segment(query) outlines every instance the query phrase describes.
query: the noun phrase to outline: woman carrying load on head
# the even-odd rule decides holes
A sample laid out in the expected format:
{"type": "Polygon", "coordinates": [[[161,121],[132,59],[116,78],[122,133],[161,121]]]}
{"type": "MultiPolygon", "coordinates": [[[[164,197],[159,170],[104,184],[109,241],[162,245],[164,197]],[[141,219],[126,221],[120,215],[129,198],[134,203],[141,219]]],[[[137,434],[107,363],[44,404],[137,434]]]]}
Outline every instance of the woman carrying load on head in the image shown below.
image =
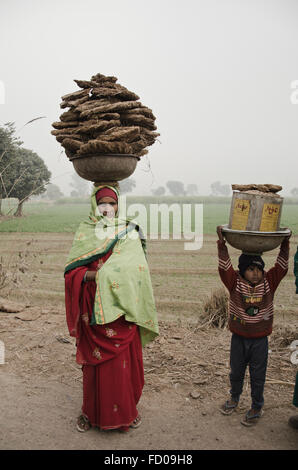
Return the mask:
{"type": "Polygon", "coordinates": [[[76,233],[65,270],[65,295],[67,324],[71,336],[76,337],[76,362],[82,365],[83,377],[83,398],[82,413],[77,420],[77,430],[84,432],[94,426],[104,430],[116,429],[127,432],[130,427],[139,427],[141,420],[137,408],[144,383],[144,375],[142,355],[142,347],[158,335],[158,326],[150,276],[145,253],[145,241],[141,235],[141,229],[127,218],[120,218],[118,207],[119,193],[117,187],[106,185],[95,185],[91,197],[91,212],[88,221],[81,223],[76,233]]]}

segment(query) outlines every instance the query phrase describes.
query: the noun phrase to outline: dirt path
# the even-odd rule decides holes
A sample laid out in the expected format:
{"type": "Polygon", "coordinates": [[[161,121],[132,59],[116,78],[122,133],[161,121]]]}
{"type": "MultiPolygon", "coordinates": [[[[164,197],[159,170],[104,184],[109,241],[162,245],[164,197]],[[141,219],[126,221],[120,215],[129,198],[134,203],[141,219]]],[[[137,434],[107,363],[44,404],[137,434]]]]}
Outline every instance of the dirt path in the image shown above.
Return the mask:
{"type": "MultiPolygon", "coordinates": [[[[265,397],[264,416],[256,428],[246,428],[239,423],[250,404],[249,381],[246,377],[243,395],[238,412],[227,418],[217,410],[227,396],[229,388],[228,372],[230,333],[226,330],[211,328],[197,328],[205,297],[221,284],[218,277],[215,236],[205,236],[203,249],[196,253],[185,252],[180,241],[151,242],[148,248],[152,279],[160,324],[160,337],[144,349],[145,386],[139,407],[143,420],[141,427],[126,434],[115,432],[103,432],[93,429],[85,434],[78,433],[75,428],[76,418],[80,412],[82,399],[82,373],[75,361],[75,340],[69,336],[65,321],[63,269],[65,260],[72,242],[73,234],[59,234],[1,233],[0,252],[10,272],[17,273],[12,288],[2,290],[1,294],[31,307],[17,314],[0,312],[0,339],[5,345],[5,364],[0,366],[0,449],[134,449],[138,450],[163,449],[298,449],[298,433],[287,426],[289,416],[298,412],[292,405],[293,385],[297,366],[291,365],[289,345],[293,339],[297,339],[298,314],[298,296],[294,294],[293,257],[298,240],[292,243],[289,273],[280,285],[275,300],[275,316],[274,333],[270,338],[270,350],[265,397]]],[[[268,266],[273,264],[276,252],[265,258],[268,266]]],[[[231,249],[232,260],[236,261],[237,253],[231,249]]]]}
{"type": "Polygon", "coordinates": [[[246,384],[239,411],[228,417],[221,414],[217,409],[228,393],[228,354],[230,333],[225,330],[210,329],[197,331],[191,326],[161,322],[161,334],[158,340],[144,349],[144,362],[146,383],[139,407],[143,420],[141,427],[128,433],[104,432],[94,429],[85,434],[76,432],[75,423],[81,407],[82,394],[81,371],[74,358],[75,346],[66,329],[62,310],[52,307],[45,309],[29,309],[19,314],[0,314],[0,325],[1,337],[6,347],[6,363],[0,366],[0,413],[1,417],[0,438],[0,449],[62,449],[141,450],[184,449],[188,450],[223,449],[298,449],[298,433],[287,426],[288,417],[297,411],[291,404],[293,388],[290,384],[294,380],[295,368],[289,361],[290,355],[289,349],[282,343],[282,329],[271,341],[271,354],[268,371],[269,380],[282,380],[286,385],[271,383],[266,384],[264,415],[259,424],[253,429],[244,427],[239,421],[250,404],[248,381],[246,384]]]}
{"type": "Polygon", "coordinates": [[[79,411],[81,403],[81,395],[78,390],[69,385],[55,383],[36,377],[28,382],[6,373],[1,376],[1,424],[0,449],[80,449],[84,450],[149,449],[202,449],[297,449],[297,434],[286,425],[291,408],[287,405],[268,410],[256,428],[248,429],[240,424],[241,412],[227,418],[218,413],[216,403],[204,402],[198,405],[188,401],[172,389],[166,387],[159,392],[153,392],[146,386],[139,407],[144,422],[141,427],[126,434],[115,432],[104,432],[94,429],[85,434],[78,433],[75,429],[75,418],[79,411]]]}

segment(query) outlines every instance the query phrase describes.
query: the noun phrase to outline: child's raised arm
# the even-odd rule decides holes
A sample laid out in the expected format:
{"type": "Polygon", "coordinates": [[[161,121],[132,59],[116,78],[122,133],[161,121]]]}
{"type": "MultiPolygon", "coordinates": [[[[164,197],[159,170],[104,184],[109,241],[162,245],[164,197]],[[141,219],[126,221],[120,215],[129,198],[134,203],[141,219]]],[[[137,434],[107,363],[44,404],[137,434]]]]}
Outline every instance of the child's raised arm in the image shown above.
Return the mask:
{"type": "Polygon", "coordinates": [[[229,255],[225,240],[222,233],[222,227],[218,225],[217,229],[218,239],[217,243],[218,247],[218,259],[219,263],[218,268],[221,279],[224,284],[229,291],[231,291],[236,282],[237,276],[236,272],[233,268],[229,255]]]}
{"type": "Polygon", "coordinates": [[[289,249],[289,241],[291,234],[289,236],[285,237],[281,244],[279,253],[275,264],[267,273],[267,278],[271,288],[272,288],[273,292],[275,291],[283,277],[287,274],[288,269],[289,249]]]}

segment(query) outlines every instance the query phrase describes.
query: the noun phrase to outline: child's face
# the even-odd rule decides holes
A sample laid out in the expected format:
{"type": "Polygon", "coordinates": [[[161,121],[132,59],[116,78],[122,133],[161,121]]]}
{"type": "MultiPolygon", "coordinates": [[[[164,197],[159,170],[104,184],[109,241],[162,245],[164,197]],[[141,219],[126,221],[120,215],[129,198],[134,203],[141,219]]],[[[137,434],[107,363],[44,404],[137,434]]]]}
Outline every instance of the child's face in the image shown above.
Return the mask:
{"type": "Polygon", "coordinates": [[[113,198],[109,197],[104,197],[99,200],[98,205],[99,212],[103,215],[112,218],[114,217],[118,210],[118,205],[116,201],[113,198]]]}
{"type": "Polygon", "coordinates": [[[244,273],[244,278],[252,284],[255,285],[259,283],[263,278],[263,271],[258,268],[257,266],[253,265],[251,266],[249,266],[244,273]]]}

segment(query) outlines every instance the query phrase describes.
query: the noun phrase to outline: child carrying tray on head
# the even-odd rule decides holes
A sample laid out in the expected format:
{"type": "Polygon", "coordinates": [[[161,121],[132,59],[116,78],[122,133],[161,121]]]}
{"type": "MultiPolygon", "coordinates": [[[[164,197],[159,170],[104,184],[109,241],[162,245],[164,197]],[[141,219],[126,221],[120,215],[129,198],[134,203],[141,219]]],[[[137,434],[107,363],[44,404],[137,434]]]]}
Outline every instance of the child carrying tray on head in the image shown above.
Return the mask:
{"type": "Polygon", "coordinates": [[[287,272],[288,268],[289,246],[289,236],[283,240],[275,265],[268,272],[264,271],[265,264],[261,256],[244,254],[239,257],[239,272],[233,269],[224,238],[222,234],[222,226],[217,227],[218,241],[219,273],[222,281],[230,293],[228,326],[232,333],[230,355],[230,380],[231,386],[230,397],[220,409],[223,414],[229,415],[236,409],[242,392],[246,367],[249,366],[252,404],[250,410],[246,413],[245,418],[241,421],[244,425],[249,426],[256,423],[261,416],[264,403],[263,395],[266,373],[268,353],[268,335],[272,333],[273,315],[273,302],[274,294],[280,282],[287,272]]]}

